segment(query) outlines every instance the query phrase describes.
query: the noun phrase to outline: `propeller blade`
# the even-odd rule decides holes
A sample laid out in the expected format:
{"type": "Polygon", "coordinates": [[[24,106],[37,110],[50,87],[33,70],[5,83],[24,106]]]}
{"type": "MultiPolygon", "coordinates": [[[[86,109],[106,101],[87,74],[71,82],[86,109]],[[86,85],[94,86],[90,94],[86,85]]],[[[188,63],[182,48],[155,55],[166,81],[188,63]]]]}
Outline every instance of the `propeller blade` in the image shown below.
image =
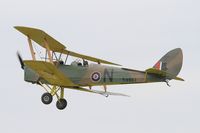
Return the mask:
{"type": "Polygon", "coordinates": [[[22,58],[19,52],[17,50],[17,56],[20,63],[21,64],[21,68],[24,69],[24,63],[22,58]]]}

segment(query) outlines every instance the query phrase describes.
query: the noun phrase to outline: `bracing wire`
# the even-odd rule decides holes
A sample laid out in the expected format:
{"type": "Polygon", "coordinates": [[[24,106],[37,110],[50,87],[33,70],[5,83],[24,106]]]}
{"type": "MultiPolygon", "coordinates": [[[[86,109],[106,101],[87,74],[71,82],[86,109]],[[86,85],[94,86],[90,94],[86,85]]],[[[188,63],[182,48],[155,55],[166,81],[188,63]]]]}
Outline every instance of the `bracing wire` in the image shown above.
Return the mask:
{"type": "Polygon", "coordinates": [[[34,44],[33,45],[33,46],[37,54],[41,60],[43,59],[41,55],[41,50],[40,52],[34,44]]]}

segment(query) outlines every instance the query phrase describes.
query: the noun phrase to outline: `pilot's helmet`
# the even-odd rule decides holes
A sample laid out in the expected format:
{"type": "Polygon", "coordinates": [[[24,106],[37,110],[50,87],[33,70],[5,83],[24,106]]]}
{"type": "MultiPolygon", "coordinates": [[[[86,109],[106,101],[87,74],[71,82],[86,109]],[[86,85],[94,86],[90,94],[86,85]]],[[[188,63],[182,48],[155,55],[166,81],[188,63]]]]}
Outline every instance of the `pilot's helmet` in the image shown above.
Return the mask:
{"type": "Polygon", "coordinates": [[[88,61],[83,60],[85,61],[83,61],[83,66],[88,66],[88,61]]]}
{"type": "Polygon", "coordinates": [[[74,61],[70,64],[73,66],[82,66],[82,63],[80,62],[74,61]]]}

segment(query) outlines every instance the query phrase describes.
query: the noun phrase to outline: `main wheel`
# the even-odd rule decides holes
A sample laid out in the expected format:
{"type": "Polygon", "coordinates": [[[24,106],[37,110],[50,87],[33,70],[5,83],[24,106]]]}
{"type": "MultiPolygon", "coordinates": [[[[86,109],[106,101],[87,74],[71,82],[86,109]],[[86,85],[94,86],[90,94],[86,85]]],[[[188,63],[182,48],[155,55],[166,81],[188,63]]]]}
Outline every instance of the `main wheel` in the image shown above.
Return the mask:
{"type": "Polygon", "coordinates": [[[52,102],[53,98],[51,94],[47,92],[48,93],[44,93],[41,97],[41,101],[45,104],[50,104],[52,102]]]}
{"type": "Polygon", "coordinates": [[[64,99],[59,99],[56,103],[56,107],[60,110],[61,110],[65,109],[67,105],[67,101],[64,99]]]}

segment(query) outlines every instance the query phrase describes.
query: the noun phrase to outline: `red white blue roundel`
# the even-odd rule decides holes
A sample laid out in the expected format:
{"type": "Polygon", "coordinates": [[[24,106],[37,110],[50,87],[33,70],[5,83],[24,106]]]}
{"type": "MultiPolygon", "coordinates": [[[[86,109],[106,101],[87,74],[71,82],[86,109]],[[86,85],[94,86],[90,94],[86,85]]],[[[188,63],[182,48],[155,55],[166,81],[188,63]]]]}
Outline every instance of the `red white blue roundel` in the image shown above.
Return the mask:
{"type": "Polygon", "coordinates": [[[91,76],[92,81],[95,81],[96,82],[100,80],[101,78],[101,74],[98,72],[93,72],[91,76]]]}

